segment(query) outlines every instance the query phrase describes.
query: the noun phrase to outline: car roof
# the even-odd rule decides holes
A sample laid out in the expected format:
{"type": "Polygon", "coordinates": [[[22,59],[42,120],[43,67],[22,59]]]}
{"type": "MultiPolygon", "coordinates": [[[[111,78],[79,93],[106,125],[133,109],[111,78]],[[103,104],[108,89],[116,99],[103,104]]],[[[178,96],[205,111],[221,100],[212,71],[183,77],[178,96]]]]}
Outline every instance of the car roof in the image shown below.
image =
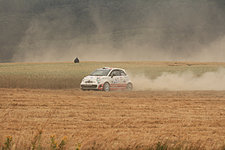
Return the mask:
{"type": "Polygon", "coordinates": [[[116,69],[121,70],[125,71],[125,70],[121,68],[116,68],[108,67],[104,67],[102,68],[98,68],[101,69],[106,70],[104,69],[109,70],[109,69],[112,70],[118,70],[116,69]]]}

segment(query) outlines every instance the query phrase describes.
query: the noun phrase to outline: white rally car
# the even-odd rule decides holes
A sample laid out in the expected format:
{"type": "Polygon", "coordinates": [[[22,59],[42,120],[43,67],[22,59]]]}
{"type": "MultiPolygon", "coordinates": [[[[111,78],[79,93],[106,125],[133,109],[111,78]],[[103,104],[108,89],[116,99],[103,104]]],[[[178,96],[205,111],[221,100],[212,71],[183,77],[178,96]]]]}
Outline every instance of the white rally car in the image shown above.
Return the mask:
{"type": "Polygon", "coordinates": [[[123,89],[132,90],[133,86],[133,85],[125,71],[125,70],[118,68],[113,68],[105,67],[96,70],[89,75],[85,77],[84,78],[81,83],[80,86],[82,90],[99,90],[108,91],[112,90],[123,89]]]}

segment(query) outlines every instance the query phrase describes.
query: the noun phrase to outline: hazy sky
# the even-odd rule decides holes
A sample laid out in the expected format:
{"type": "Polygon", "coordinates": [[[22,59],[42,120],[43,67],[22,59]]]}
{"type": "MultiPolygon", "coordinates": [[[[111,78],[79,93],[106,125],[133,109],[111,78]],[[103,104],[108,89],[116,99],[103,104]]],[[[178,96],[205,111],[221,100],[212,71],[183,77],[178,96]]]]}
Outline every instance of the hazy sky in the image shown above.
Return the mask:
{"type": "Polygon", "coordinates": [[[77,56],[82,60],[113,61],[133,60],[176,61],[225,61],[225,1],[223,0],[125,0],[47,0],[0,0],[0,62],[28,62],[71,61],[77,56]]]}

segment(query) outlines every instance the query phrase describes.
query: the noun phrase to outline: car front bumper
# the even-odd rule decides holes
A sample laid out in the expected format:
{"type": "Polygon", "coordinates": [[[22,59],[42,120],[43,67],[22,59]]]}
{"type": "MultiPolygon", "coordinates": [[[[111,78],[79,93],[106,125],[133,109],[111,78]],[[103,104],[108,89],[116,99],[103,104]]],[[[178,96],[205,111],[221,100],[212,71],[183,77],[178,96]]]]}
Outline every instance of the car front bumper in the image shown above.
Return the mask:
{"type": "Polygon", "coordinates": [[[102,90],[103,89],[103,85],[101,84],[81,84],[80,87],[82,90],[102,90]]]}

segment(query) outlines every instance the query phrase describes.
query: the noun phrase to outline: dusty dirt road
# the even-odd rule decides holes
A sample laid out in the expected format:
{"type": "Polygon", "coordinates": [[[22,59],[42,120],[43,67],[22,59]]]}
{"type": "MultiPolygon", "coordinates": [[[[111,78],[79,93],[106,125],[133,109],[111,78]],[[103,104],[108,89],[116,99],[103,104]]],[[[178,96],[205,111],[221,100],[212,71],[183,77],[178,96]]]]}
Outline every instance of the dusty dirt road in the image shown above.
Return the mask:
{"type": "Polygon", "coordinates": [[[100,92],[92,91],[84,92],[77,89],[65,90],[24,89],[6,89],[2,88],[0,92],[0,140],[2,144],[6,136],[11,135],[17,147],[22,149],[31,145],[31,141],[35,135],[38,129],[43,131],[42,140],[42,145],[48,148],[50,141],[50,136],[55,134],[58,141],[64,136],[68,136],[67,145],[67,149],[75,149],[77,143],[81,143],[83,149],[94,147],[102,149],[113,149],[152,145],[158,142],[166,142],[170,145],[175,145],[179,144],[186,145],[202,145],[209,149],[214,148],[218,148],[225,144],[225,91],[196,91],[182,92],[154,91],[118,92],[100,92]]]}

